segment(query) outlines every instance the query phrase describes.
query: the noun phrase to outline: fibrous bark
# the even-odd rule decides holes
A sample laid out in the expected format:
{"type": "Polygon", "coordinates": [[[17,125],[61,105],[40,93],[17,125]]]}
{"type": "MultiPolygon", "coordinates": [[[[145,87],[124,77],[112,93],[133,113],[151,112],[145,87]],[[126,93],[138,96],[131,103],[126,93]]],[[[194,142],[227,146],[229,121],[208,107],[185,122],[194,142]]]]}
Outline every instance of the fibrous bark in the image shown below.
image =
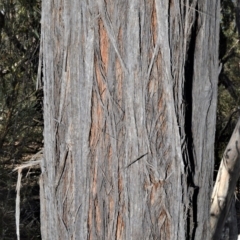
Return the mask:
{"type": "Polygon", "coordinates": [[[42,165],[41,194],[42,239],[209,239],[209,209],[214,159],[214,142],[218,68],[219,0],[180,1],[112,0],[102,1],[57,0],[53,1],[42,0],[42,41],[44,88],[44,119],[45,159],[42,165]]]}

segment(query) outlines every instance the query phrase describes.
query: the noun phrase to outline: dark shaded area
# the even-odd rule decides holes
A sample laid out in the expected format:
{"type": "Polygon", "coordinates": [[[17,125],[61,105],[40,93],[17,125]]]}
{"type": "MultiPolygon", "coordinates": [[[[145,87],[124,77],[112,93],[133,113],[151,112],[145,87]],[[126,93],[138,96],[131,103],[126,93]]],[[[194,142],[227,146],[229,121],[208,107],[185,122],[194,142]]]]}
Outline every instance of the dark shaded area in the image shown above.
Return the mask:
{"type": "MultiPolygon", "coordinates": [[[[43,124],[41,103],[43,94],[39,94],[36,90],[36,81],[39,55],[40,17],[40,1],[1,0],[0,5],[0,239],[16,239],[15,214],[16,187],[17,179],[17,172],[13,172],[14,168],[29,160],[43,147],[42,136],[43,124]]],[[[23,171],[21,194],[20,213],[20,231],[21,239],[41,239],[40,232],[40,216],[39,189],[38,182],[40,171],[37,167],[23,171]]]]}
{"type": "Polygon", "coordinates": [[[194,24],[192,28],[192,32],[188,50],[188,57],[186,61],[185,68],[185,78],[184,99],[187,104],[186,106],[185,119],[185,128],[187,148],[188,155],[184,157],[185,163],[186,171],[188,187],[188,191],[190,196],[191,206],[188,210],[187,229],[186,233],[188,233],[187,240],[194,239],[195,237],[195,233],[197,226],[197,217],[198,211],[197,202],[198,192],[199,190],[197,186],[195,186],[194,180],[195,168],[194,147],[193,143],[192,126],[192,90],[193,86],[194,66],[194,61],[196,41],[197,35],[198,13],[196,11],[196,16],[194,24]]]}

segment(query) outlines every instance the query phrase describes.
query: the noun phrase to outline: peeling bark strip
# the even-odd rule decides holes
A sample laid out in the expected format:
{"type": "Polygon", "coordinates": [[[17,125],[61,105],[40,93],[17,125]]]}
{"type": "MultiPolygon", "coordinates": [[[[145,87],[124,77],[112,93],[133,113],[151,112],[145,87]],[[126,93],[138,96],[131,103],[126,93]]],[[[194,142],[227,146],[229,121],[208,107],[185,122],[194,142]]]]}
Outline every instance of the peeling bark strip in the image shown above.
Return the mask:
{"type": "Polygon", "coordinates": [[[44,83],[44,126],[45,156],[42,167],[41,188],[41,215],[42,239],[127,239],[177,239],[209,239],[209,208],[212,183],[216,103],[217,95],[218,61],[219,1],[195,0],[148,1],[140,0],[97,0],[56,0],[52,1],[42,0],[42,44],[44,83]]]}
{"type": "Polygon", "coordinates": [[[215,185],[213,191],[211,202],[211,220],[210,218],[211,227],[212,239],[215,240],[221,239],[222,229],[227,218],[231,205],[233,199],[233,195],[238,179],[240,175],[240,119],[239,119],[231,138],[229,142],[223,155],[222,161],[219,169],[215,185]]]}

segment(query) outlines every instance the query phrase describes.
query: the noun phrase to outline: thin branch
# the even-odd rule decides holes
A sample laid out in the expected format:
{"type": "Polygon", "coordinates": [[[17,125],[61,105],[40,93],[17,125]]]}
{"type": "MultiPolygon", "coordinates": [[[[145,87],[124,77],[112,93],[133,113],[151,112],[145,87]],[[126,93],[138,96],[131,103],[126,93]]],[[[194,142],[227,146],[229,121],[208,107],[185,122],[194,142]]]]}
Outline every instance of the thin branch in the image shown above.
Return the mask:
{"type": "Polygon", "coordinates": [[[140,156],[129,164],[124,168],[126,168],[130,167],[130,166],[141,159],[148,154],[148,152],[140,156]]]}

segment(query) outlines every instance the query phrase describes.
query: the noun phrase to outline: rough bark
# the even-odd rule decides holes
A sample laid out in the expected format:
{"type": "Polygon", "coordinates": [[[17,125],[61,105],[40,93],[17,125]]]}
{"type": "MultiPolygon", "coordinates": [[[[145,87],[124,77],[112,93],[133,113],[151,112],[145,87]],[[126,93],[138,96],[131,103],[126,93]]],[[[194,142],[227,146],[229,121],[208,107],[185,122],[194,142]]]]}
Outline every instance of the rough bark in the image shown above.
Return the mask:
{"type": "Polygon", "coordinates": [[[220,165],[215,185],[213,190],[211,202],[211,227],[212,239],[215,240],[221,239],[220,238],[222,230],[230,209],[232,201],[234,190],[236,189],[236,185],[240,174],[240,117],[230,140],[223,155],[223,158],[220,165]]]}
{"type": "Polygon", "coordinates": [[[42,239],[209,239],[209,210],[214,160],[214,143],[217,90],[218,66],[219,0],[180,1],[108,0],[88,1],[70,0],[42,0],[42,45],[44,85],[44,124],[45,158],[42,165],[41,192],[41,211],[42,239]]]}

